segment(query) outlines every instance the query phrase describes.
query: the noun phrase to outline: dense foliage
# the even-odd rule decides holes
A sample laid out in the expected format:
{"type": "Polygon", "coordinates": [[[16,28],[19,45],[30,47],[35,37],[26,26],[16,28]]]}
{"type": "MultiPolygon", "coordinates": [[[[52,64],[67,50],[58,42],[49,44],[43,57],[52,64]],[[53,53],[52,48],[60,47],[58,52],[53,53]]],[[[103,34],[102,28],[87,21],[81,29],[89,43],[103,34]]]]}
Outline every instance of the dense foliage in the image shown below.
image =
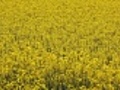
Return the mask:
{"type": "Polygon", "coordinates": [[[0,90],[120,90],[120,0],[0,0],[0,90]]]}

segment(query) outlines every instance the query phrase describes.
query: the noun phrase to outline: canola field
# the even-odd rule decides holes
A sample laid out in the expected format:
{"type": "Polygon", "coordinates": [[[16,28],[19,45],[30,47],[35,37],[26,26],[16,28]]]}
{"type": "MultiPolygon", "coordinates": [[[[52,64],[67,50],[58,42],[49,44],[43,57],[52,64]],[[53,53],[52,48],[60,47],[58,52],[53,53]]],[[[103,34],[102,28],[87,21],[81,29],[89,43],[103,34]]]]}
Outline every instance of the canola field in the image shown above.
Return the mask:
{"type": "Polygon", "coordinates": [[[120,0],[0,0],[0,90],[120,90],[120,0]]]}

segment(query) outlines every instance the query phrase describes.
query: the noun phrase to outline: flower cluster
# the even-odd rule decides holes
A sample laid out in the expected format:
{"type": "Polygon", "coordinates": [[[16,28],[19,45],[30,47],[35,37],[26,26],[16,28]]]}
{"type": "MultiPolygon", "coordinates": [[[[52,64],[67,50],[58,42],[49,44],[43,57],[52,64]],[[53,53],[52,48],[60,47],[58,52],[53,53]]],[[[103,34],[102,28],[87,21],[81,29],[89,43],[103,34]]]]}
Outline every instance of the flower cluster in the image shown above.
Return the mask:
{"type": "Polygon", "coordinates": [[[1,0],[0,3],[0,90],[120,90],[120,29],[120,2],[117,0],[70,0],[1,0]]]}

